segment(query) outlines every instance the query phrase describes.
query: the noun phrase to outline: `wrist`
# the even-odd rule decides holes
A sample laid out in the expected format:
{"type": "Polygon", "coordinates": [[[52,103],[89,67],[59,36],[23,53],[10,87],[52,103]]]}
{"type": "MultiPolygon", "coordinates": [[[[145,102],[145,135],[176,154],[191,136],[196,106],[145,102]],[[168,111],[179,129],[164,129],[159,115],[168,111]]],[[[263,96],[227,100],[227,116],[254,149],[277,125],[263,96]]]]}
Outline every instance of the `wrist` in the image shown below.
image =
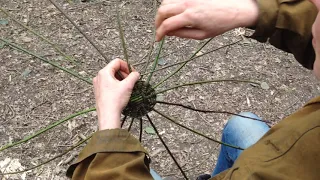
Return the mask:
{"type": "Polygon", "coordinates": [[[120,120],[121,114],[122,113],[113,111],[114,112],[106,112],[99,115],[98,114],[98,118],[99,130],[112,129],[120,128],[120,120]]]}
{"type": "Polygon", "coordinates": [[[259,16],[259,9],[258,5],[257,0],[246,0],[246,2],[242,2],[240,6],[241,6],[238,12],[237,18],[237,22],[239,22],[239,27],[254,27],[256,24],[258,20],[259,16]]]}

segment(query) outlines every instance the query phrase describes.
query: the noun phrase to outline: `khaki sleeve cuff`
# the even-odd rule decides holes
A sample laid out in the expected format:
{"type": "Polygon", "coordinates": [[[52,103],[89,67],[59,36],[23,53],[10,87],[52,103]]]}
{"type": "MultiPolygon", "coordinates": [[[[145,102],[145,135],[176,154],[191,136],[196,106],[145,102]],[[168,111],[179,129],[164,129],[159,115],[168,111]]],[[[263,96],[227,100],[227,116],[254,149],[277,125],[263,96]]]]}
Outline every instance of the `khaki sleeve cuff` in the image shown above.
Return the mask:
{"type": "Polygon", "coordinates": [[[96,132],[93,135],[89,142],[84,148],[79,155],[77,161],[72,164],[67,171],[67,175],[69,175],[70,176],[78,164],[91,156],[92,156],[98,153],[127,152],[142,152],[146,154],[148,154],[146,150],[142,147],[139,141],[126,130],[122,129],[112,129],[108,130],[104,130],[96,132]]]}

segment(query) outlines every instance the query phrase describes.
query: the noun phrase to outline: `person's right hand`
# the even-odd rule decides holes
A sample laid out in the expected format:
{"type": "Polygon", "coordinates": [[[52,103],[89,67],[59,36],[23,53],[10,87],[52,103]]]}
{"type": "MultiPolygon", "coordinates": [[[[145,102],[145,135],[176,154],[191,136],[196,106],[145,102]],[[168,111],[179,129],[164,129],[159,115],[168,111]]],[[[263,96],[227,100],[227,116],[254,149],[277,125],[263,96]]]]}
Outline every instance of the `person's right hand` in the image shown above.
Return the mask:
{"type": "Polygon", "coordinates": [[[234,28],[254,26],[258,18],[259,12],[258,6],[255,0],[163,0],[161,5],[157,13],[155,22],[156,28],[156,40],[160,41],[165,35],[196,39],[203,39],[216,36],[234,28]]]}

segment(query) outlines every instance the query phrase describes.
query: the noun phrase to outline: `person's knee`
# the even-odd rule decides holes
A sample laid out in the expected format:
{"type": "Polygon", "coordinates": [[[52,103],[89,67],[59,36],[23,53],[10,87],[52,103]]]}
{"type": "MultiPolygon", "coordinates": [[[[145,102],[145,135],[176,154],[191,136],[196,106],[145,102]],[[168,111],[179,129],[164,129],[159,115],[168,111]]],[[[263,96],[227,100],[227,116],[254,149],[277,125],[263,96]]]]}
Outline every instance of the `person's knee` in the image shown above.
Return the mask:
{"type": "Polygon", "coordinates": [[[224,140],[225,139],[232,140],[233,142],[244,141],[238,144],[240,144],[246,148],[261,138],[269,129],[268,125],[265,123],[257,120],[249,119],[251,118],[260,119],[258,116],[252,113],[248,112],[243,112],[239,114],[241,116],[232,116],[228,122],[227,123],[223,131],[224,140]],[[250,118],[245,118],[248,117],[250,118]]]}
{"type": "MultiPolygon", "coordinates": [[[[228,121],[226,125],[226,128],[229,127],[232,129],[246,128],[248,126],[252,126],[253,121],[255,121],[256,120],[250,119],[251,118],[260,119],[258,116],[253,113],[249,112],[242,112],[238,114],[241,116],[239,116],[233,115],[228,121]],[[250,117],[248,118],[245,117],[250,117]]],[[[257,121],[257,122],[261,122],[259,121],[257,121]]]]}

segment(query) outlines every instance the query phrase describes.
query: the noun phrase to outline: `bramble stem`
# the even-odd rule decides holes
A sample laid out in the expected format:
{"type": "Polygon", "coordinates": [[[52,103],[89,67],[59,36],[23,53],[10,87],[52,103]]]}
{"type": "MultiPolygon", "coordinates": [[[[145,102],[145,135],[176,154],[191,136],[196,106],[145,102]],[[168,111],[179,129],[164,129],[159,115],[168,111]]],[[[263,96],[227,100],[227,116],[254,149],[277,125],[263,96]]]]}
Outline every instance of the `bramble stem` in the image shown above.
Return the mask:
{"type": "Polygon", "coordinates": [[[32,139],[49,130],[69,120],[86,113],[91,112],[96,110],[96,108],[89,108],[91,109],[84,110],[71,115],[52,124],[45,128],[40,130],[34,134],[32,135],[30,135],[19,141],[10,144],[4,145],[2,148],[1,146],[0,152],[4,150],[18,145],[22,143],[24,143],[32,139]]]}
{"type": "MultiPolygon", "coordinates": [[[[180,71],[188,62],[185,62],[172,73],[166,77],[153,87],[154,90],[156,88],[165,82],[167,80],[180,71]]],[[[190,59],[196,56],[198,52],[199,52],[214,38],[211,38],[208,40],[199,48],[197,50],[190,58],[190,59]]],[[[151,70],[154,71],[154,70],[155,69],[151,70]]]]}
{"type": "Polygon", "coordinates": [[[20,171],[13,172],[3,173],[1,174],[0,172],[0,175],[5,175],[16,174],[25,172],[35,169],[52,161],[56,159],[65,155],[66,154],[79,146],[84,143],[92,137],[92,135],[88,137],[87,138],[82,140],[74,146],[72,146],[72,147],[68,149],[64,152],[63,153],[53,157],[53,158],[50,159],[42,163],[30,168],[20,171]]]}
{"type": "Polygon", "coordinates": [[[168,88],[167,89],[156,92],[155,94],[160,94],[166,92],[170,90],[176,89],[182,87],[195,85],[200,84],[214,83],[221,82],[235,82],[240,83],[238,82],[245,83],[250,83],[259,85],[261,84],[255,81],[249,80],[244,80],[228,79],[217,79],[215,80],[210,80],[194,82],[183,84],[168,88]]]}
{"type": "Polygon", "coordinates": [[[89,79],[83,77],[78,74],[78,73],[71,70],[63,67],[52,61],[46,59],[40,56],[17,45],[10,42],[10,41],[0,38],[0,40],[4,42],[14,48],[24,52],[37,58],[59,69],[72,75],[77,78],[82,80],[92,85],[92,81],[89,79]]]}
{"type": "Polygon", "coordinates": [[[37,32],[31,28],[19,21],[14,17],[10,15],[7,11],[0,7],[0,11],[1,11],[8,17],[24,28],[28,30],[29,32],[33,33],[33,34],[49,44],[54,48],[57,52],[68,60],[72,62],[77,64],[77,62],[73,59],[75,58],[70,58],[70,56],[66,55],[60,48],[56,46],[56,44],[52,42],[48,39],[37,32]]]}
{"type": "Polygon", "coordinates": [[[230,112],[226,111],[209,110],[205,110],[193,108],[192,107],[181,104],[176,103],[172,103],[161,101],[156,101],[156,103],[169,105],[178,106],[191,110],[204,113],[212,113],[225,114],[232,115],[240,117],[245,118],[252,120],[260,121],[263,122],[270,123],[270,121],[263,120],[259,119],[246,116],[230,112]]]}
{"type": "Polygon", "coordinates": [[[143,127],[143,122],[142,118],[138,119],[140,120],[140,128],[139,139],[140,143],[142,139],[143,127]]]}
{"type": "Polygon", "coordinates": [[[168,147],[160,135],[156,127],[153,123],[151,119],[147,114],[146,116],[149,121],[151,125],[155,131],[157,135],[167,151],[168,151],[169,154],[175,163],[178,167],[180,171],[183,175],[185,179],[188,179],[185,173],[182,169],[182,168],[177,161],[168,147]]]}
{"type": "Polygon", "coordinates": [[[241,150],[245,150],[243,148],[236,146],[231,145],[214,139],[209,137],[210,136],[207,136],[197,131],[187,127],[179,123],[175,120],[158,111],[154,109],[152,110],[154,111],[163,117],[167,119],[177,125],[192,132],[201,136],[205,138],[207,138],[207,139],[220,144],[223,145],[233,148],[241,150]]]}
{"type": "MultiPolygon", "coordinates": [[[[219,82],[237,82],[250,83],[260,85],[260,83],[255,81],[249,80],[245,80],[227,79],[216,79],[218,80],[213,80],[201,81],[188,83],[179,85],[156,92],[145,97],[143,98],[149,98],[155,95],[163,93],[168,91],[174,89],[186,86],[190,86],[200,84],[212,83],[219,82]]],[[[138,102],[142,100],[142,97],[133,97],[133,98],[129,100],[132,102],[138,102]]]]}
{"type": "Polygon", "coordinates": [[[117,12],[117,22],[119,30],[119,36],[120,38],[123,51],[124,57],[127,63],[130,74],[132,71],[131,67],[129,63],[129,59],[126,46],[124,33],[123,30],[122,26],[121,25],[120,15],[119,8],[120,8],[118,5],[117,12]]]}
{"type": "Polygon", "coordinates": [[[165,39],[166,38],[163,38],[160,44],[159,48],[158,53],[154,62],[151,73],[150,73],[146,82],[146,84],[150,84],[149,83],[152,77],[153,73],[154,69],[155,71],[156,66],[157,66],[161,51],[162,50],[165,39]]]}
{"type": "MultiPolygon", "coordinates": [[[[166,66],[155,70],[153,71],[155,72],[165,69],[169,68],[170,67],[175,66],[180,64],[189,62],[195,59],[199,58],[203,56],[211,53],[226,47],[228,47],[235,44],[240,43],[238,42],[242,41],[242,39],[231,43],[227,45],[222,46],[218,48],[211,50],[200,55],[194,57],[190,59],[179,62],[169,65],[166,66]]],[[[141,74],[142,76],[147,74],[150,73],[151,73],[151,71],[146,73],[141,74]]]]}
{"type": "Polygon", "coordinates": [[[72,24],[85,38],[98,52],[105,60],[107,62],[109,62],[108,58],[105,55],[102,51],[96,44],[87,34],[83,32],[79,26],[62,10],[63,9],[59,7],[53,0],[49,0],[57,9],[58,10],[62,13],[63,16],[67,18],[70,23],[72,23],[72,24]]]}
{"type": "Polygon", "coordinates": [[[121,124],[121,128],[122,128],[126,120],[127,116],[125,116],[122,121],[121,124]]]}
{"type": "Polygon", "coordinates": [[[128,133],[130,131],[134,121],[134,118],[132,118],[130,124],[128,128],[128,133]]]}
{"type": "MultiPolygon", "coordinates": [[[[143,69],[142,73],[144,74],[146,72],[149,65],[150,59],[151,61],[151,57],[153,50],[153,49],[155,42],[155,38],[156,32],[155,28],[153,28],[152,36],[153,40],[152,38],[152,43],[149,50],[147,54],[148,58],[144,68],[141,69],[143,69]]],[[[155,18],[157,11],[157,1],[155,0],[153,2],[153,6],[154,16],[155,18]]]]}

